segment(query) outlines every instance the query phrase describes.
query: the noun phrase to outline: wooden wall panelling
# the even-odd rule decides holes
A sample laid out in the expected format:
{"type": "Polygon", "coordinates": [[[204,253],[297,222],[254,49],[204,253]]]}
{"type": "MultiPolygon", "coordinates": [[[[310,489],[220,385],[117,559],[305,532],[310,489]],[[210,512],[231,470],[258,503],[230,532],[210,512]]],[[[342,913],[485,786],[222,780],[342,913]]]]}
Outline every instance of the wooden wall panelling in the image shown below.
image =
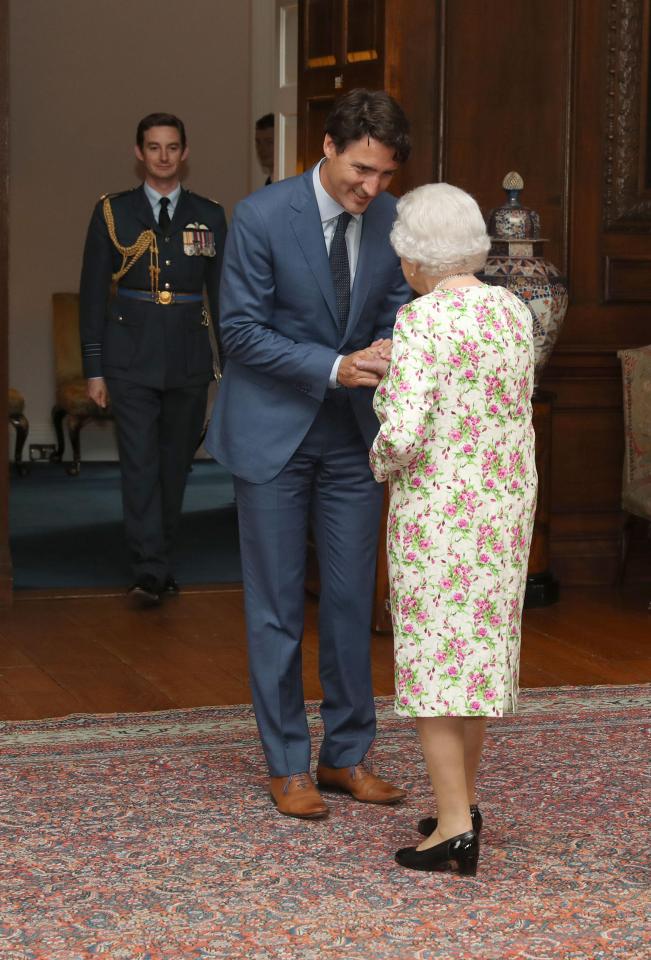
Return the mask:
{"type": "Polygon", "coordinates": [[[620,524],[619,496],[623,453],[623,432],[619,362],[613,352],[607,351],[588,352],[585,347],[574,350],[557,351],[551,359],[545,378],[545,387],[555,394],[552,451],[552,507],[550,549],[552,567],[562,584],[577,584],[611,583],[616,573],[620,524]]]}
{"type": "Polygon", "coordinates": [[[572,107],[572,57],[574,26],[574,0],[485,0],[480,5],[474,0],[443,0],[445,65],[442,128],[441,178],[472,192],[485,212],[503,202],[502,180],[507,171],[516,170],[524,177],[523,203],[540,213],[543,237],[549,238],[545,255],[565,273],[567,266],[570,143],[569,124],[572,107]]]}
{"type": "MultiPolygon", "coordinates": [[[[552,436],[551,545],[552,568],[563,584],[609,582],[618,549],[622,450],[621,379],[616,349],[651,342],[651,304],[647,264],[651,264],[651,119],[649,105],[649,48],[651,44],[651,0],[432,0],[385,0],[383,84],[404,106],[413,124],[414,154],[394,186],[395,193],[432,179],[446,179],[471,191],[485,211],[502,202],[501,180],[508,170],[516,169],[525,177],[524,203],[540,212],[546,256],[569,276],[570,306],[555,350],[540,385],[555,394],[552,436]]],[[[314,94],[334,96],[333,75],[314,94]]],[[[342,83],[347,90],[351,76],[344,70],[342,83]]]]}
{"type": "Polygon", "coordinates": [[[565,583],[608,583],[615,574],[621,521],[620,503],[623,448],[620,369],[616,349],[651,342],[651,193],[643,180],[648,73],[649,0],[577,0],[575,60],[575,102],[572,126],[572,176],[569,272],[571,301],[564,329],[542,382],[557,393],[554,450],[552,545],[553,566],[565,583]]]}
{"type": "Polygon", "coordinates": [[[651,182],[646,178],[650,122],[648,113],[650,22],[650,0],[615,0],[609,4],[608,19],[608,77],[606,129],[607,141],[604,201],[605,222],[608,229],[650,230],[651,226],[651,182]]]}
{"type": "Polygon", "coordinates": [[[400,102],[410,121],[413,145],[411,157],[392,182],[391,191],[399,195],[414,187],[437,180],[437,161],[439,149],[439,123],[440,115],[439,92],[442,52],[439,40],[441,33],[441,3],[406,0],[394,0],[385,5],[385,48],[384,87],[400,102]]]}
{"type": "MultiPolygon", "coordinates": [[[[0,0],[0,420],[7,431],[8,419],[8,229],[9,225],[8,204],[8,165],[9,161],[8,140],[9,103],[8,96],[8,0],[0,0]]],[[[8,446],[5,433],[5,440],[0,445],[0,605],[6,605],[12,601],[12,570],[9,546],[8,509],[9,484],[8,479],[8,446]]]]}

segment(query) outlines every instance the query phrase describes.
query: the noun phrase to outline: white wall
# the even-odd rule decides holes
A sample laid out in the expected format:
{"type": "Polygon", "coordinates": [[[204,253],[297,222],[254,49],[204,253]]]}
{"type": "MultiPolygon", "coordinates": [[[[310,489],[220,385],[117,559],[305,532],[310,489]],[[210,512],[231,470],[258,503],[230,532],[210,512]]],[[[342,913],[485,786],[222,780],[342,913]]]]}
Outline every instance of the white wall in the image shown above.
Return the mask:
{"type": "MultiPolygon", "coordinates": [[[[274,110],[274,84],[275,8],[275,0],[251,0],[252,19],[251,24],[251,114],[253,126],[258,118],[274,110]]],[[[251,189],[257,189],[265,184],[266,175],[261,169],[256,159],[254,136],[251,142],[251,189]]]]}
{"type": "MultiPolygon", "coordinates": [[[[93,205],[102,193],[129,188],[137,182],[133,146],[137,121],[148,112],[163,110],[179,114],[186,124],[191,153],[185,183],[196,192],[222,201],[229,216],[235,203],[257,183],[252,154],[253,119],[267,108],[260,93],[252,104],[252,76],[265,75],[264,63],[251,60],[251,8],[266,0],[112,0],[10,0],[10,383],[25,394],[32,442],[53,442],[50,414],[54,396],[50,295],[55,291],[77,290],[85,234],[93,205]]],[[[82,436],[82,456],[105,459],[116,455],[111,431],[89,424],[82,436]]],[[[271,56],[274,35],[267,38],[271,56]]]]}

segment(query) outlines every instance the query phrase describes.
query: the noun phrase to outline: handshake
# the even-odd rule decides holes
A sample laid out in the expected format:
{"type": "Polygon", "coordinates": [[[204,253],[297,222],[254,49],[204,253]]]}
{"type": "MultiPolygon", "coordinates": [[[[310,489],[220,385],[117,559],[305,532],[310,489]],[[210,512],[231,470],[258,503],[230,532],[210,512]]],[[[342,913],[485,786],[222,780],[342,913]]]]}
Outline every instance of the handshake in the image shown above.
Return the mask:
{"type": "Polygon", "coordinates": [[[388,368],[391,357],[392,339],[381,339],[375,341],[367,348],[353,352],[342,359],[337,372],[337,379],[339,384],[347,388],[366,387],[376,388],[388,368]]]}

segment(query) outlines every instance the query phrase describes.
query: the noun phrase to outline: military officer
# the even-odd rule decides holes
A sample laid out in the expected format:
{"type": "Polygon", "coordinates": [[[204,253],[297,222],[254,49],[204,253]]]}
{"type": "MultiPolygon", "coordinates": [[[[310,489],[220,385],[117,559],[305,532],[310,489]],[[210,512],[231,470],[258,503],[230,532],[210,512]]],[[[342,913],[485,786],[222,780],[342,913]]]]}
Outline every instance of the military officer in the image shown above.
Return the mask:
{"type": "Polygon", "coordinates": [[[154,113],[139,122],[134,153],[144,167],[145,181],[137,188],[103,197],[93,211],[85,246],[80,289],[80,327],[83,361],[89,396],[104,408],[110,401],[116,424],[121,468],[124,523],[135,578],[128,595],[133,606],[156,606],[164,595],[175,595],[180,590],[170,567],[170,551],[180,515],[187,473],[202,432],[208,386],[214,367],[209,331],[210,316],[216,325],[219,283],[226,226],[223,207],[180,186],[180,170],[188,154],[184,124],[172,114],[154,113]],[[211,312],[204,307],[204,290],[211,312]]]}

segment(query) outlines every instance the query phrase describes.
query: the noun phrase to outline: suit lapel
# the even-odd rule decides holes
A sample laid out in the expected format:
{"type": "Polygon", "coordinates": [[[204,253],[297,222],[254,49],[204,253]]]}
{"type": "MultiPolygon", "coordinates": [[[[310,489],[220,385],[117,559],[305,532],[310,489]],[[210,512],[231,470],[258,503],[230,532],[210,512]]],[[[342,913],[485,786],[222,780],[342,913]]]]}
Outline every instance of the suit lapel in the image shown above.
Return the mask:
{"type": "Polygon", "coordinates": [[[188,192],[182,188],[168,232],[169,235],[174,234],[182,230],[189,223],[197,220],[196,216],[193,216],[194,210],[192,202],[188,192]]]}
{"type": "Polygon", "coordinates": [[[160,229],[154,218],[152,208],[144,190],[144,185],[141,185],[138,189],[134,191],[134,211],[137,218],[143,225],[145,229],[153,229],[160,233],[160,229]]]}
{"type": "Polygon", "coordinates": [[[338,325],[335,293],[323,233],[319,211],[312,183],[312,168],[299,179],[294,197],[291,203],[293,213],[291,225],[297,240],[327,304],[334,324],[338,325]]]}

